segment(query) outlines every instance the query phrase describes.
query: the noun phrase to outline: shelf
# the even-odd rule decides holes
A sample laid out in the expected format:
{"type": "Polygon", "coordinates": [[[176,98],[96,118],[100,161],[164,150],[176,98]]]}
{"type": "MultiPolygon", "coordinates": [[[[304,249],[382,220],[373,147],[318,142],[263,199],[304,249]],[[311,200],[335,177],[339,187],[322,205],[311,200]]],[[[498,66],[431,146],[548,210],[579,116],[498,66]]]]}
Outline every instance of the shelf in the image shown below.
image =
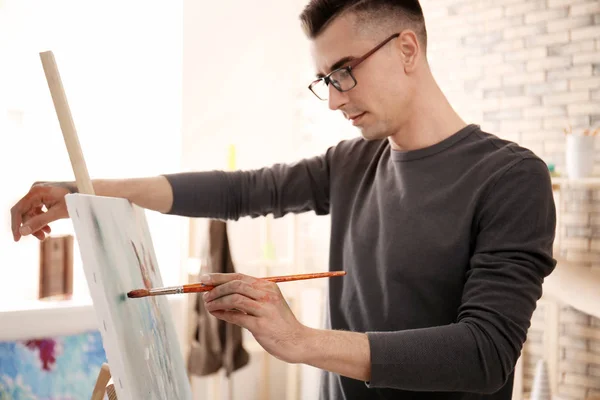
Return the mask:
{"type": "Polygon", "coordinates": [[[589,267],[583,267],[559,259],[556,268],[546,279],[543,284],[544,294],[554,298],[575,308],[587,314],[600,318],[600,272],[589,267]]]}
{"type": "MultiPolygon", "coordinates": [[[[75,334],[98,329],[98,324],[91,298],[85,297],[62,301],[38,300],[22,301],[4,305],[0,309],[0,342],[22,340],[44,337],[50,337],[75,334]]],[[[167,296],[174,318],[179,317],[184,295],[167,296]]]]}
{"type": "Polygon", "coordinates": [[[558,189],[561,187],[600,187],[600,177],[593,177],[573,179],[560,177],[552,177],[552,185],[554,189],[558,189]]]}

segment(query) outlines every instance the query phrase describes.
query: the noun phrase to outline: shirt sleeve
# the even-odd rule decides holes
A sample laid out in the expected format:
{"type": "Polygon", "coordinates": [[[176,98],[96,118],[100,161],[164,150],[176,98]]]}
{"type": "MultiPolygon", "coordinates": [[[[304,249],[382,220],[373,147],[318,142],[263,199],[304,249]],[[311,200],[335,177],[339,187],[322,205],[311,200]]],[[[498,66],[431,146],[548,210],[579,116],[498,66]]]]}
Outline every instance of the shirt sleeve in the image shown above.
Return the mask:
{"type": "Polygon", "coordinates": [[[493,393],[502,388],[512,373],[525,341],[537,300],[541,297],[543,279],[552,272],[556,264],[552,254],[556,225],[556,212],[549,173],[543,161],[534,158],[521,160],[507,169],[491,188],[477,210],[475,224],[474,250],[466,277],[462,299],[456,322],[450,325],[394,332],[367,332],[371,353],[371,379],[367,386],[422,391],[455,391],[493,393]]]}
{"type": "Polygon", "coordinates": [[[291,212],[297,213],[311,210],[320,215],[327,214],[329,210],[329,162],[326,154],[304,159],[292,164],[276,164],[270,167],[255,170],[227,172],[223,171],[212,171],[192,172],[162,175],[168,179],[173,191],[173,204],[168,214],[192,217],[202,217],[229,220],[236,220],[245,216],[257,217],[269,214],[279,217],[291,212]]]}

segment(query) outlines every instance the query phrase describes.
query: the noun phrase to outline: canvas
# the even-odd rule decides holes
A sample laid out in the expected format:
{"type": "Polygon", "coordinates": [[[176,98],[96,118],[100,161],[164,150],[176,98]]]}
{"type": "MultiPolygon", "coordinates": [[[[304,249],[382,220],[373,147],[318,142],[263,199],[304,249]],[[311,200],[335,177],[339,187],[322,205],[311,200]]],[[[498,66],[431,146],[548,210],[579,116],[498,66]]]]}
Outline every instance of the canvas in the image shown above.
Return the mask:
{"type": "Polygon", "coordinates": [[[158,287],[163,286],[144,210],[124,199],[78,194],[66,195],[67,207],[74,226],[86,277],[100,326],[103,343],[119,400],[157,399],[184,400],[192,398],[187,374],[166,296],[157,296],[133,299],[127,298],[126,293],[134,289],[158,287]]]}

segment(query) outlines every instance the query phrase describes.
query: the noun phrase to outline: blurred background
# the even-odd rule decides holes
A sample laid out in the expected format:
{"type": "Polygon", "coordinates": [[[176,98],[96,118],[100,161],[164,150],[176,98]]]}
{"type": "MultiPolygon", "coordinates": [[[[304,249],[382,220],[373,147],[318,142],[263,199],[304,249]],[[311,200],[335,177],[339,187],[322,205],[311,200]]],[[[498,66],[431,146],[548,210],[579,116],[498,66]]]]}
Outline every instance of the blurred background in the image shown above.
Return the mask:
{"type": "MultiPolygon", "coordinates": [[[[15,244],[10,231],[10,209],[36,180],[73,180],[72,171],[39,58],[39,51],[54,51],[91,178],[141,177],[173,172],[218,169],[249,169],[319,154],[342,139],[355,137],[359,133],[306,89],[315,74],[307,42],[297,19],[307,0],[218,1],[174,0],[81,2],[70,0],[0,0],[0,163],[3,181],[0,198],[0,394],[22,391],[1,378],[5,367],[20,354],[16,342],[71,337],[55,350],[57,356],[68,346],[96,343],[97,363],[102,361],[91,302],[76,243],[73,249],[73,297],[67,301],[40,301],[40,243],[28,237],[15,244]]],[[[600,124],[600,0],[422,0],[429,37],[428,58],[437,81],[465,122],[480,124],[482,129],[530,148],[547,163],[554,180],[559,217],[556,254],[582,268],[586,280],[600,293],[600,179],[596,139],[586,139],[585,152],[573,142],[572,136],[589,136],[600,124]],[[585,166],[572,166],[585,158],[589,160],[585,166]]],[[[555,296],[541,299],[523,356],[518,365],[515,398],[526,398],[532,392],[541,360],[547,367],[551,389],[560,398],[579,399],[600,395],[600,300],[597,294],[572,304],[559,289],[555,296]]],[[[227,224],[234,265],[238,272],[258,276],[327,271],[329,219],[309,213],[279,218],[245,218],[227,224]]],[[[197,399],[314,399],[317,395],[319,372],[311,367],[284,364],[264,352],[245,332],[244,345],[251,355],[250,363],[227,378],[222,372],[190,379],[197,399]]],[[[146,212],[164,285],[184,284],[201,270],[208,222],[146,212]]],[[[280,285],[288,301],[303,324],[321,327],[326,281],[318,280],[280,285]]],[[[184,355],[188,352],[192,296],[170,298],[184,355]]],[[[53,224],[53,236],[74,234],[69,220],[53,224]]],[[[91,369],[85,379],[94,379],[98,369],[91,369]]],[[[46,392],[60,390],[48,383],[46,392]]]]}

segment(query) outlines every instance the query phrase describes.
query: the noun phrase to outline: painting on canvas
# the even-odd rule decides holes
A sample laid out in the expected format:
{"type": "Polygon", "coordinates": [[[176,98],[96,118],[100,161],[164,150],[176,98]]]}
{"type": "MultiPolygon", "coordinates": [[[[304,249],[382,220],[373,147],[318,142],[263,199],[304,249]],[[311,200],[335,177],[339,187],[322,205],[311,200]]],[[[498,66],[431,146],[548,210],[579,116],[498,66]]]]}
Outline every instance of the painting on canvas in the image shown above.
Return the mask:
{"type": "Polygon", "coordinates": [[[134,289],[158,287],[163,286],[144,210],[124,199],[76,194],[66,196],[68,210],[73,223],[90,292],[99,321],[105,350],[119,400],[156,399],[191,399],[191,392],[186,370],[166,296],[156,296],[133,299],[127,298],[126,293],[134,289]]]}

